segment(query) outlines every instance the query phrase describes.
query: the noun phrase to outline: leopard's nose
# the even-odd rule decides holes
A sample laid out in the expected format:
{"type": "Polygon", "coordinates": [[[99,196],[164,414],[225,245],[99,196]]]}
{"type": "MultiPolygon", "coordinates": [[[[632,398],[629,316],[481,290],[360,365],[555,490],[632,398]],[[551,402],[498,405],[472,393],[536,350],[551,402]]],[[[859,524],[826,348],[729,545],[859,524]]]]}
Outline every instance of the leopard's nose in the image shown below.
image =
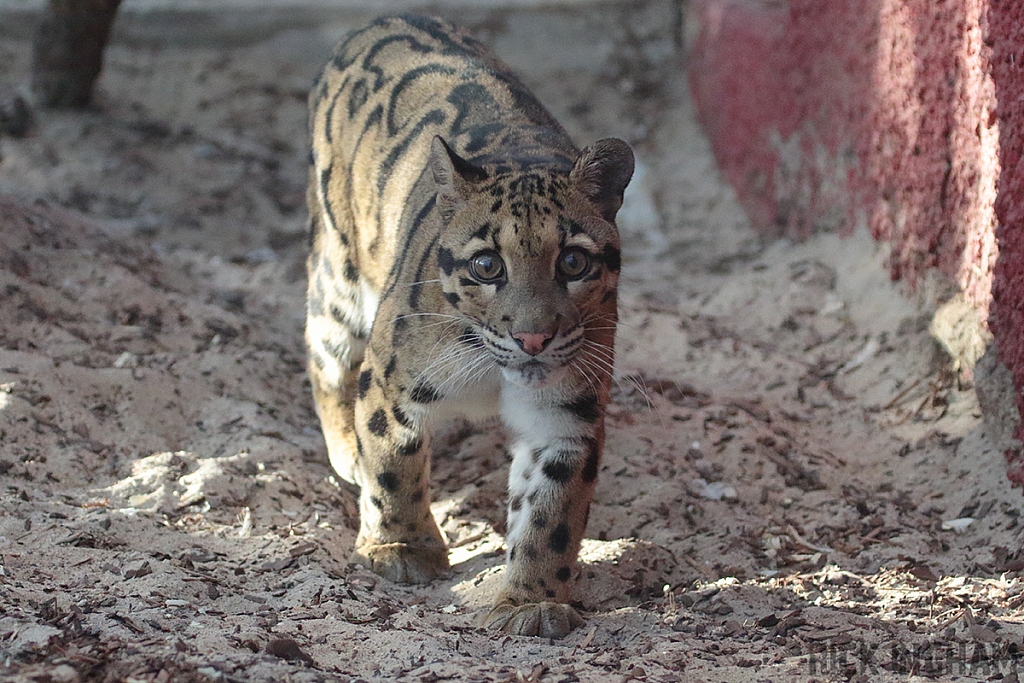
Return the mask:
{"type": "Polygon", "coordinates": [[[522,332],[513,334],[512,337],[527,354],[532,355],[537,355],[547,347],[553,337],[553,333],[543,332],[522,332]]]}

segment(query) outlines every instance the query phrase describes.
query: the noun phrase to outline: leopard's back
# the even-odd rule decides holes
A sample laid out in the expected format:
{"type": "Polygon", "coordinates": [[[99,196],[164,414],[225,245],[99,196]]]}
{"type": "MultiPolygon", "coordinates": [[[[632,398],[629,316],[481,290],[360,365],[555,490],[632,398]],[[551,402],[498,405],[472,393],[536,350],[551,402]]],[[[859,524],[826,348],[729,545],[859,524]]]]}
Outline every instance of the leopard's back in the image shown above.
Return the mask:
{"type": "Polygon", "coordinates": [[[346,38],[335,50],[311,96],[311,186],[317,188],[316,207],[324,207],[313,230],[335,229],[352,252],[348,257],[373,290],[380,291],[401,246],[416,242],[416,229],[431,210],[434,188],[425,170],[432,136],[441,135],[458,155],[494,174],[540,165],[570,170],[578,151],[560,125],[521,83],[515,74],[463,30],[440,19],[413,15],[382,17],[346,38]]]}

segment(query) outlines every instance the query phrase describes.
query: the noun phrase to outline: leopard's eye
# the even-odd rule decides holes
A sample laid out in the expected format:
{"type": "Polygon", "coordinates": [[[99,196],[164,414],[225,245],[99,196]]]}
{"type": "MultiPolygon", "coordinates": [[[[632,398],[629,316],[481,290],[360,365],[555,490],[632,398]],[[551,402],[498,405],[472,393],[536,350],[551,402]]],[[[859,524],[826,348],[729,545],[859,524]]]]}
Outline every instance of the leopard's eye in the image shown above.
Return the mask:
{"type": "Polygon", "coordinates": [[[580,278],[590,270],[590,257],[587,252],[579,248],[567,248],[559,256],[557,267],[560,274],[565,277],[571,280],[580,278]]]}
{"type": "Polygon", "coordinates": [[[470,262],[470,271],[474,278],[483,283],[489,283],[500,279],[505,274],[505,266],[500,256],[496,253],[492,251],[484,251],[475,255],[470,262]]]}

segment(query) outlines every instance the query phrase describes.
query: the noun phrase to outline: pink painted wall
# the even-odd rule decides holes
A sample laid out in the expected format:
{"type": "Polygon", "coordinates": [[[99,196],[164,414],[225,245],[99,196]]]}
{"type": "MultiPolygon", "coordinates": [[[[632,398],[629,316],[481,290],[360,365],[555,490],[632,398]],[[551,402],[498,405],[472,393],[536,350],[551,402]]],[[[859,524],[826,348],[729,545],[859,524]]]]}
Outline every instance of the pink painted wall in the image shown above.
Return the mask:
{"type": "MultiPolygon", "coordinates": [[[[1024,3],[992,0],[987,38],[992,47],[991,64],[998,102],[997,113],[1000,129],[1000,159],[1002,171],[999,180],[999,191],[995,206],[999,225],[997,232],[1000,254],[995,268],[990,326],[997,340],[1000,358],[1012,371],[1017,389],[1018,410],[1024,415],[1024,343],[1024,160],[1024,17],[1024,3]]],[[[1010,479],[1024,486],[1024,456],[1018,451],[1008,453],[1010,479]]],[[[1015,435],[1024,441],[1024,423],[1015,435]]]]}
{"type": "Polygon", "coordinates": [[[756,227],[767,233],[803,237],[820,228],[850,231],[858,220],[865,220],[873,235],[892,243],[891,275],[914,281],[925,268],[937,267],[964,287],[970,300],[987,308],[995,252],[993,203],[998,166],[994,87],[989,72],[990,48],[983,42],[986,0],[849,0],[841,3],[816,0],[694,0],[690,16],[701,26],[689,65],[692,92],[723,172],[733,185],[756,227]]]}
{"type": "MultiPolygon", "coordinates": [[[[787,0],[692,0],[690,19],[700,28],[688,62],[692,94],[723,173],[731,183],[758,231],[802,237],[822,228],[850,232],[862,221],[877,239],[889,241],[889,275],[915,282],[926,269],[939,269],[989,321],[1001,359],[1013,373],[1019,410],[1024,414],[1024,251],[1024,3],[1013,0],[787,0]]],[[[1010,452],[1010,478],[1024,485],[1024,455],[1010,452]]]]}

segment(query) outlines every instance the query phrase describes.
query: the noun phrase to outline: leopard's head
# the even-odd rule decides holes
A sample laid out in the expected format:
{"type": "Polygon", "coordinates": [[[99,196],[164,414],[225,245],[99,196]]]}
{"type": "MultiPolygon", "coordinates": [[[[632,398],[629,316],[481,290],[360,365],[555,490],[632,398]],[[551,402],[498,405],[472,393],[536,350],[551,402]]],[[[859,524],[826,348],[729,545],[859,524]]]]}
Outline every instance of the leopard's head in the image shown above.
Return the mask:
{"type": "Polygon", "coordinates": [[[437,206],[443,223],[437,249],[441,286],[452,313],[465,321],[464,341],[484,347],[509,381],[528,387],[542,387],[557,380],[589,344],[590,363],[610,374],[616,311],[616,295],[620,264],[620,242],[614,219],[633,171],[633,155],[627,144],[617,139],[604,139],[582,150],[569,172],[533,170],[491,174],[461,158],[439,137],[433,138],[429,164],[437,187],[437,206]]]}

